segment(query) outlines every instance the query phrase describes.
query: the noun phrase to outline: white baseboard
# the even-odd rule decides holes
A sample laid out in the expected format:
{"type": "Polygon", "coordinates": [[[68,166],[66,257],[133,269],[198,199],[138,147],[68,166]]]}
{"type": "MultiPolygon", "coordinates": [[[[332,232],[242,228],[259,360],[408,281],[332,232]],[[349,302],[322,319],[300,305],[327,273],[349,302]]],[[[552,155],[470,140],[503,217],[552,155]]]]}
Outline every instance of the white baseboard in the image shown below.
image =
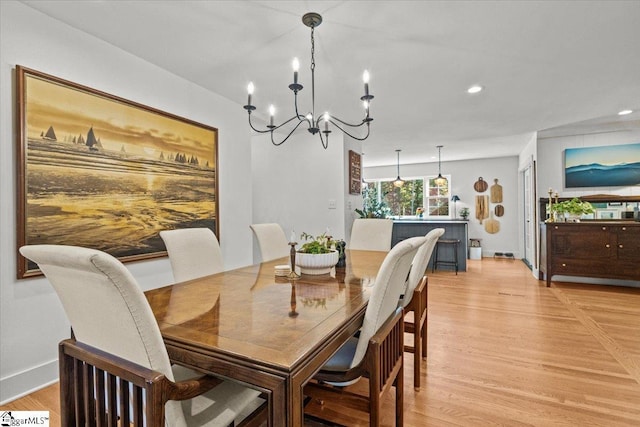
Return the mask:
{"type": "Polygon", "coordinates": [[[4,405],[10,402],[47,386],[59,380],[59,375],[58,360],[56,359],[32,368],[0,379],[0,405],[4,405]]]}

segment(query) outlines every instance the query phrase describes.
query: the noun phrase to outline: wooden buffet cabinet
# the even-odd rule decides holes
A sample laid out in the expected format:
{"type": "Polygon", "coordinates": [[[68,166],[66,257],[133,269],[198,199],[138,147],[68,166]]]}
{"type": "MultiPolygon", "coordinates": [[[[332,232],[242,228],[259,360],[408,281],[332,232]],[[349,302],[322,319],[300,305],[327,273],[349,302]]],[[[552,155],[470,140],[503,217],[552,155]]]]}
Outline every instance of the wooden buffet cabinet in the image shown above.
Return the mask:
{"type": "Polygon", "coordinates": [[[541,223],[540,238],[540,280],[546,279],[547,288],[550,286],[551,278],[556,275],[633,280],[640,280],[640,222],[630,221],[584,221],[576,223],[565,223],[559,222],[541,223]]]}

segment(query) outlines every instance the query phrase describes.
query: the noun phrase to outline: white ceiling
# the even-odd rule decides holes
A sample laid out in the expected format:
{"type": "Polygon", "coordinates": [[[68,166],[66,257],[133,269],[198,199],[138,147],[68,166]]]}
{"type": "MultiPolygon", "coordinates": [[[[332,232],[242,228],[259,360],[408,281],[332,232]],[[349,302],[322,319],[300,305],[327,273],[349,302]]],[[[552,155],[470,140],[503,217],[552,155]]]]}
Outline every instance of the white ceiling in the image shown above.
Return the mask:
{"type": "Polygon", "coordinates": [[[274,103],[282,118],[293,114],[292,94],[287,87],[292,80],[291,60],[296,55],[301,61],[300,79],[305,88],[299,95],[301,111],[310,111],[310,30],[301,23],[301,16],[310,10],[322,14],[324,21],[316,30],[316,112],[328,111],[348,121],[361,120],[362,70],[371,71],[371,93],[376,96],[371,105],[372,134],[363,144],[365,166],[396,164],[395,149],[402,149],[401,164],[437,161],[437,145],[443,145],[442,161],[518,154],[532,132],[591,119],[617,121],[616,113],[624,108],[636,111],[627,121],[640,115],[640,1],[255,1],[59,1],[27,0],[23,3],[238,103],[238,114],[245,114],[246,84],[252,80],[256,86],[253,102],[265,117],[269,103],[274,103]],[[482,84],[486,90],[474,96],[465,92],[471,84],[482,84]]]}

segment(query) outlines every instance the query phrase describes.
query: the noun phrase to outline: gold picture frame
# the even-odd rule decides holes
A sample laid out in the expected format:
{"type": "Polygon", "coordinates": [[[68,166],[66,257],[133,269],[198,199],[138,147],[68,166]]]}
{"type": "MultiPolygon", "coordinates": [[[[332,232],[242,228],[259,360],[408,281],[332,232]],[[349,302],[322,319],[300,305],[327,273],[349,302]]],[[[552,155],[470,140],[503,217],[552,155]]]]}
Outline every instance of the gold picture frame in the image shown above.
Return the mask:
{"type": "MultiPolygon", "coordinates": [[[[125,262],[166,256],[166,250],[158,232],[165,229],[193,227],[209,227],[219,237],[218,158],[218,129],[31,69],[16,66],[17,94],[17,246],[36,244],[58,244],[82,246],[102,250],[125,262]]],[[[17,278],[23,278],[41,274],[36,265],[18,254],[17,278]]]]}

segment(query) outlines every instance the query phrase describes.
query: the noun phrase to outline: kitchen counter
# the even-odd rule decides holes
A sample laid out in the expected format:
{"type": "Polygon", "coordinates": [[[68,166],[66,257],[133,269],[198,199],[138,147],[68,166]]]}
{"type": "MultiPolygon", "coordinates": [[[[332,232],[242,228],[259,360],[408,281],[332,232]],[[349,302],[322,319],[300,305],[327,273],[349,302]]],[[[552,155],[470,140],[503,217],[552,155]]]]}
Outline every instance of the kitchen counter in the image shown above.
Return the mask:
{"type": "Polygon", "coordinates": [[[470,221],[461,219],[449,220],[435,220],[431,219],[411,218],[403,218],[399,219],[393,219],[393,223],[424,223],[447,224],[466,224],[470,221]]]}
{"type": "MultiPolygon", "coordinates": [[[[393,219],[392,246],[403,240],[412,237],[425,235],[430,231],[436,228],[444,228],[445,232],[441,239],[457,239],[461,241],[458,247],[458,253],[459,271],[466,271],[468,251],[468,220],[440,220],[413,218],[407,218],[405,219],[393,219]]],[[[440,250],[439,259],[453,259],[453,247],[444,246],[440,250]]],[[[430,261],[428,269],[430,271],[432,263],[430,261]]],[[[439,269],[446,269],[446,266],[440,266],[439,269]]],[[[453,270],[452,265],[449,269],[453,270]]]]}

